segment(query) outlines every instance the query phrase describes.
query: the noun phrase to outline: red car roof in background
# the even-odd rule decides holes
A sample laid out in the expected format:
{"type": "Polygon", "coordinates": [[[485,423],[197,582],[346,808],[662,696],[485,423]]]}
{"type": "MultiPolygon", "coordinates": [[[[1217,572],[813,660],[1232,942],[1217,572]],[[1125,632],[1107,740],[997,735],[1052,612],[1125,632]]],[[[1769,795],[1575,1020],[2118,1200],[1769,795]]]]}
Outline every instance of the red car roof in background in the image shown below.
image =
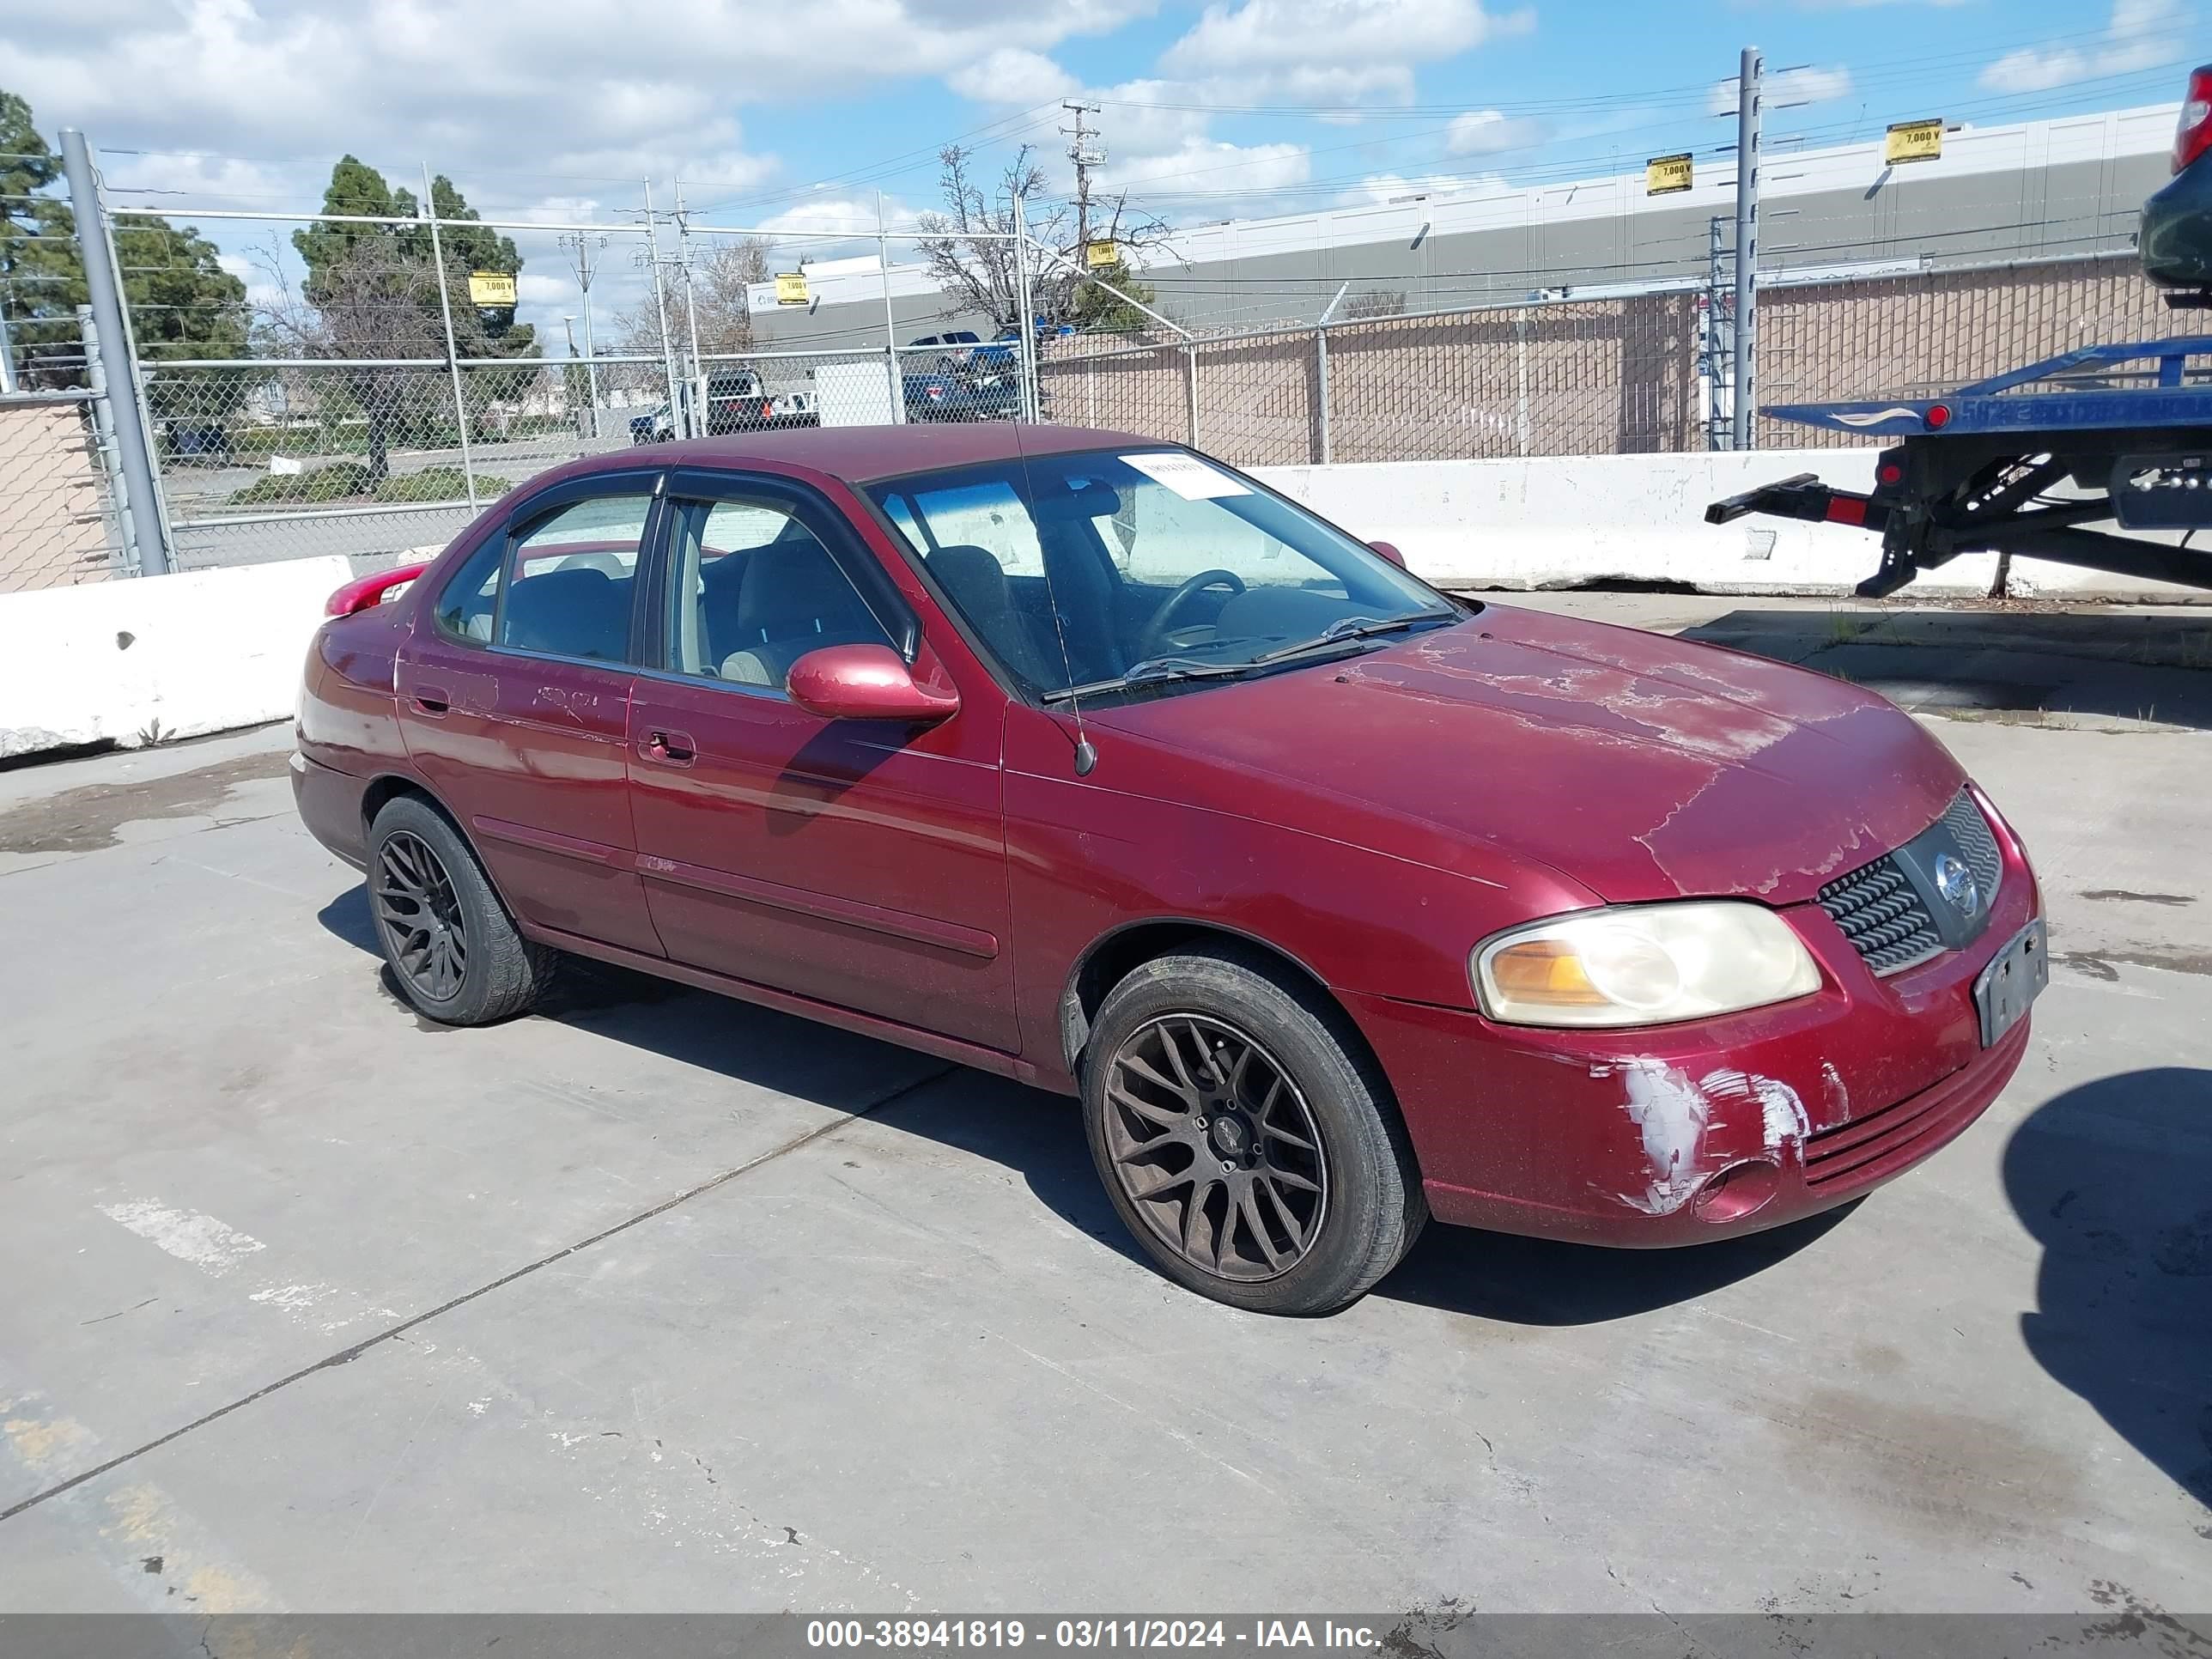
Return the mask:
{"type": "Polygon", "coordinates": [[[804,467],[856,484],[906,474],[1034,456],[1104,448],[1159,449],[1173,441],[1097,428],[990,421],[793,429],[693,440],[654,447],[644,455],[634,449],[610,452],[576,469],[584,471],[647,465],[742,467],[762,463],[804,467]]]}

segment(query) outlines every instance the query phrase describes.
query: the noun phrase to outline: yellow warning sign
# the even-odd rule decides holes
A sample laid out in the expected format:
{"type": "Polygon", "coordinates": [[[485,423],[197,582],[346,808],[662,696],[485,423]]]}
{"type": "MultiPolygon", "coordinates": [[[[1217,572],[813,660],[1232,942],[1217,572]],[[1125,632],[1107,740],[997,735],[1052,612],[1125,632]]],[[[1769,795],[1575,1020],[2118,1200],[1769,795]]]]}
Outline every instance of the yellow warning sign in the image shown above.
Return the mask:
{"type": "Polygon", "coordinates": [[[477,271],[471,273],[468,282],[469,298],[471,305],[482,308],[511,307],[517,304],[517,283],[514,275],[495,272],[477,271]]]}
{"type": "Polygon", "coordinates": [[[1647,162],[1647,195],[1687,192],[1693,188],[1693,161],[1689,152],[1650,159],[1647,162]]]}
{"type": "Polygon", "coordinates": [[[810,300],[807,281],[803,273],[779,274],[775,278],[776,304],[781,305],[807,305],[810,300]]]}
{"type": "Polygon", "coordinates": [[[1886,130],[1885,163],[1890,165],[1940,158],[1945,124],[1941,118],[1893,124],[1886,130]]]}

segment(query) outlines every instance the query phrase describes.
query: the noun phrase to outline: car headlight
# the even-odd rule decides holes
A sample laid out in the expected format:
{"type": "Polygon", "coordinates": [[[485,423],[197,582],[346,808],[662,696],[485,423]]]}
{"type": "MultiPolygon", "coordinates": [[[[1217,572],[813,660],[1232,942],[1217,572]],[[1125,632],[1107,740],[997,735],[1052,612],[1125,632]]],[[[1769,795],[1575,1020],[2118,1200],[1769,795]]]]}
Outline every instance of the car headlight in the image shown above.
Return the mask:
{"type": "Polygon", "coordinates": [[[1820,975],[1801,940],[1779,915],[1754,902],[1680,902],[1578,913],[1510,929],[1478,947],[1470,963],[1475,992],[1483,1013],[1501,1023],[1560,1027],[1612,1027],[1655,1024],[1716,1015],[1790,1000],[1818,990],[1820,975]]]}

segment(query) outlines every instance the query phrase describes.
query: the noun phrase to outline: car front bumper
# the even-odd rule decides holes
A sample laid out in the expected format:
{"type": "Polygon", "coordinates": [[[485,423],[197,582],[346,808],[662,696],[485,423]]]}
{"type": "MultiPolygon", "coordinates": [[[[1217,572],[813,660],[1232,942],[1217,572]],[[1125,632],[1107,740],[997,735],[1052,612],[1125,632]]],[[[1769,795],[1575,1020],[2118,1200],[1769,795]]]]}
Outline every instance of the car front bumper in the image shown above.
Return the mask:
{"type": "Polygon", "coordinates": [[[1978,975],[2041,911],[2034,878],[2008,834],[2000,835],[2005,874],[1986,929],[1972,944],[1886,978],[1875,976],[1817,903],[1783,910],[1823,967],[1823,989],[1788,1004],[1682,1025],[1621,1030],[1541,1030],[1496,1024],[1476,1012],[1358,994],[1345,999],[1393,1085],[1413,1142],[1431,1214],[1444,1222],[1610,1246],[1674,1247],[1784,1224],[1846,1202],[1907,1171],[1964,1132],[1997,1097],[2019,1066],[2030,1037],[2027,1016],[1985,1049],[1972,988],[1978,975]]]}

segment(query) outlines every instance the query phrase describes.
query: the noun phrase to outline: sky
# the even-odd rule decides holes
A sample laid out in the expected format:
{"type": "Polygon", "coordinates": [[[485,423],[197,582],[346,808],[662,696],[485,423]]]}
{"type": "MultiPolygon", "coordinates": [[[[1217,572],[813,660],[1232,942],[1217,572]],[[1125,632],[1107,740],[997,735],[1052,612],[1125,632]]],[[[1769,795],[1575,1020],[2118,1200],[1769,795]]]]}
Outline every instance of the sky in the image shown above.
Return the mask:
{"type": "MultiPolygon", "coordinates": [[[[1176,226],[1384,198],[1498,177],[1524,180],[1599,177],[1667,152],[1730,143],[1738,51],[1757,44],[1769,64],[1769,142],[1842,143],[1925,115],[1981,125],[2177,100],[2189,66],[2212,55],[2189,0],[661,0],[631,7],[557,0],[0,0],[0,86],[27,98],[43,130],[85,129],[116,198],[162,203],[223,247],[227,263],[258,289],[298,274],[270,265],[292,225],[193,220],[191,210],[312,210],[337,155],[350,151],[417,190],[423,164],[453,177],[483,217],[562,222],[634,223],[647,176],[665,207],[679,181],[696,222],[824,235],[786,243],[779,264],[852,249],[826,238],[875,227],[878,195],[895,228],[936,204],[937,149],[952,140],[975,146],[988,173],[1032,143],[1054,191],[1073,188],[1062,100],[1086,100],[1107,157],[1095,184],[1176,226]]],[[[553,233],[524,233],[523,317],[556,330],[577,295],[553,233]]],[[[603,307],[641,290],[642,270],[617,238],[600,275],[603,307]]]]}

